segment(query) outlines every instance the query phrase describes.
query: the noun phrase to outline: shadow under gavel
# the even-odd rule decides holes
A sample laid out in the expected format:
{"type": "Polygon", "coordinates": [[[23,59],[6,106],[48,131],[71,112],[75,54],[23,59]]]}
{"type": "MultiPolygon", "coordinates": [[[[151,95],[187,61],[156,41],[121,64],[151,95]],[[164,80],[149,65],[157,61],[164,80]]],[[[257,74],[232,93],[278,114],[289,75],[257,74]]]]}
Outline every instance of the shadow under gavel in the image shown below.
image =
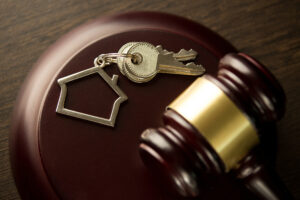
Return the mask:
{"type": "MultiPolygon", "coordinates": [[[[294,199],[274,171],[260,155],[262,151],[258,149],[264,146],[264,140],[274,140],[276,134],[267,134],[266,127],[275,127],[275,122],[283,117],[285,104],[285,94],[279,83],[263,65],[249,56],[240,53],[238,54],[227,54],[219,61],[219,70],[217,76],[206,75],[197,79],[178,97],[169,105],[163,116],[164,126],[156,129],[147,129],[142,134],[139,148],[141,157],[146,166],[157,176],[161,178],[172,192],[185,197],[195,197],[200,196],[206,185],[215,177],[228,173],[242,183],[258,199],[270,200],[285,199],[294,199]]],[[[274,151],[275,146],[270,151],[274,151]]]]}

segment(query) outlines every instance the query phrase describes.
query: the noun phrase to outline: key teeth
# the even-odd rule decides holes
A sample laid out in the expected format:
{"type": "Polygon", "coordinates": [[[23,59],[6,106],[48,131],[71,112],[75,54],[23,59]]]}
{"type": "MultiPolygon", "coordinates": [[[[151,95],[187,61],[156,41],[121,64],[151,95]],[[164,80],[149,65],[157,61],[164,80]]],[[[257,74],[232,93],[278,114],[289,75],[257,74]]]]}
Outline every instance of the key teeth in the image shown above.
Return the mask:
{"type": "Polygon", "coordinates": [[[162,45],[157,45],[156,48],[159,52],[160,54],[165,55],[170,54],[174,54],[174,52],[173,51],[169,51],[165,49],[163,49],[162,45]]]}
{"type": "Polygon", "coordinates": [[[179,57],[184,56],[192,57],[187,59],[195,59],[195,57],[196,57],[198,53],[195,50],[191,49],[188,50],[184,49],[180,49],[180,51],[176,53],[172,52],[174,51],[169,51],[165,49],[163,49],[162,45],[157,45],[156,48],[159,52],[159,53],[163,55],[172,54],[174,58],[175,57],[179,57]]]}
{"type": "Polygon", "coordinates": [[[188,52],[191,54],[193,54],[197,56],[198,53],[194,50],[192,49],[191,48],[188,52]]]}
{"type": "Polygon", "coordinates": [[[200,64],[200,65],[195,64],[194,62],[190,62],[186,64],[182,63],[185,61],[187,61],[194,60],[198,54],[195,50],[191,49],[188,50],[184,49],[180,49],[179,52],[175,53],[171,51],[168,51],[165,49],[160,45],[156,46],[156,47],[162,57],[164,61],[170,61],[165,63],[166,65],[168,62],[168,65],[172,66],[172,65],[177,67],[181,66],[182,67],[190,68],[192,74],[195,75],[202,75],[206,71],[204,67],[200,64]]]}
{"type": "Polygon", "coordinates": [[[168,51],[164,49],[162,52],[163,55],[170,55],[168,54],[172,55],[172,58],[174,53],[175,52],[169,51],[168,51]]]}
{"type": "Polygon", "coordinates": [[[201,65],[202,64],[198,65],[193,62],[190,62],[185,65],[188,67],[192,67],[203,68],[203,69],[205,68],[201,65]]]}
{"type": "Polygon", "coordinates": [[[163,50],[162,45],[157,45],[156,48],[159,52],[162,52],[163,50]]]}
{"type": "Polygon", "coordinates": [[[188,50],[184,49],[181,49],[177,54],[185,55],[190,54],[198,55],[197,54],[197,52],[196,51],[192,49],[188,50]]]}
{"type": "Polygon", "coordinates": [[[197,65],[193,62],[190,62],[185,65],[188,67],[195,67],[197,65]]]}
{"type": "Polygon", "coordinates": [[[197,52],[192,49],[188,50],[184,49],[181,49],[178,53],[174,54],[174,58],[180,61],[185,61],[194,60],[197,56],[197,52]]]}

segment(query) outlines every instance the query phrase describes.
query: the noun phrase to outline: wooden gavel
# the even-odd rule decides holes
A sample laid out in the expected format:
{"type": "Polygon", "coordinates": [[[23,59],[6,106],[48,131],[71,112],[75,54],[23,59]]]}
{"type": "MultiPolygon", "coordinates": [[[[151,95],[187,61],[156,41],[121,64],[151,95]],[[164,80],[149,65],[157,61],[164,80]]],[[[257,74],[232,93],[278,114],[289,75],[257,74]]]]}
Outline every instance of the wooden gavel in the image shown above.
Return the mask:
{"type": "MultiPolygon", "coordinates": [[[[141,134],[140,153],[141,157],[145,164],[155,175],[159,177],[170,190],[184,197],[198,197],[205,188],[212,178],[228,172],[244,184],[258,199],[292,199],[291,195],[272,169],[267,166],[255,153],[256,147],[264,145],[263,141],[265,126],[272,124],[283,116],[285,104],[285,94],[279,83],[263,65],[249,56],[242,53],[225,55],[219,62],[219,70],[217,76],[205,75],[197,79],[169,105],[163,116],[164,126],[156,129],[147,129],[141,134]]],[[[274,137],[273,134],[266,137],[274,137]]]]}

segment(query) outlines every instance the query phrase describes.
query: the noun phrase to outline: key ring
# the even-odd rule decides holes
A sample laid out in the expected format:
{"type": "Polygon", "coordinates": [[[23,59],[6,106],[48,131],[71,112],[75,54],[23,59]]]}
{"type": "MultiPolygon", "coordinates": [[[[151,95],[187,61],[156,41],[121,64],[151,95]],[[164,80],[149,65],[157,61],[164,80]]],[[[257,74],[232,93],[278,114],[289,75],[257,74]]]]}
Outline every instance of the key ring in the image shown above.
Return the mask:
{"type": "Polygon", "coordinates": [[[122,57],[125,58],[130,58],[132,59],[136,56],[132,54],[115,53],[109,53],[107,54],[101,54],[97,57],[95,58],[94,62],[95,66],[98,66],[102,68],[112,63],[117,63],[117,59],[122,57]]]}
{"type": "Polygon", "coordinates": [[[123,45],[117,53],[113,53],[101,54],[94,59],[94,66],[76,73],[60,78],[57,81],[61,88],[61,93],[57,105],[56,112],[62,114],[73,117],[113,127],[114,126],[116,117],[121,103],[129,99],[117,84],[118,79],[118,75],[115,74],[111,77],[107,74],[103,68],[114,63],[118,65],[119,71],[130,80],[136,83],[142,83],[150,81],[158,73],[165,73],[197,76],[201,75],[206,71],[203,67],[192,62],[185,64],[181,62],[194,61],[198,53],[191,49],[189,50],[182,49],[177,53],[163,49],[161,45],[155,46],[146,42],[130,42],[123,45]],[[115,101],[109,118],[105,118],[80,112],[75,110],[68,109],[64,107],[67,93],[67,83],[90,75],[92,74],[98,74],[110,87],[119,97],[115,101]]]}

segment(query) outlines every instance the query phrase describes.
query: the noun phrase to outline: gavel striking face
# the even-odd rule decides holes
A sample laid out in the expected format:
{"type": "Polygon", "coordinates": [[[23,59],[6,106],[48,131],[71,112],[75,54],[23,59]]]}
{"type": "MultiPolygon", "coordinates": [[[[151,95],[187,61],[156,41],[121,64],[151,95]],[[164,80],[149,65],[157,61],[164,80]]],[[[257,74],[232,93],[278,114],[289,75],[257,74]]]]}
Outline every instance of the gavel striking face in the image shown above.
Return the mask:
{"type": "Polygon", "coordinates": [[[169,105],[163,116],[164,126],[156,129],[147,129],[141,134],[140,154],[146,166],[157,176],[164,180],[164,184],[172,191],[182,196],[191,197],[197,197],[209,182],[211,177],[230,172],[240,181],[255,195],[260,199],[288,199],[292,198],[281,182],[271,175],[271,169],[266,169],[265,165],[252,153],[256,146],[259,146],[263,134],[262,130],[265,124],[273,123],[283,117],[285,102],[285,96],[282,88],[270,72],[260,63],[245,54],[228,54],[219,61],[219,70],[217,76],[205,75],[197,79],[169,105]]]}

